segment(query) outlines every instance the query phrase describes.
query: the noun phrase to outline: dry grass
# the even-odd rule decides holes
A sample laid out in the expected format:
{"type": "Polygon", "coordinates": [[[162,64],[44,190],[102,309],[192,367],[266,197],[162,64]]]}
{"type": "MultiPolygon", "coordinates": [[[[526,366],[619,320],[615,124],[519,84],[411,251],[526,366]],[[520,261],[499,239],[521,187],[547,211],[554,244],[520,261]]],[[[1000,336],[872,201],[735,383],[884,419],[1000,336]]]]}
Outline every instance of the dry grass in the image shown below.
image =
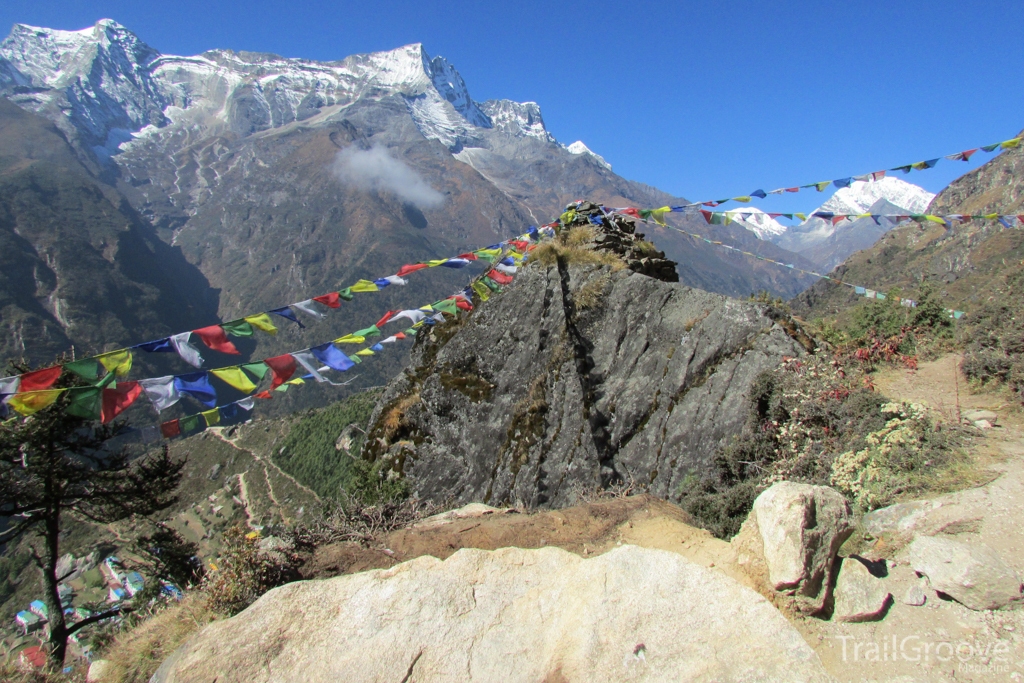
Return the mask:
{"type": "Polygon", "coordinates": [[[382,422],[384,429],[385,436],[388,440],[396,433],[401,426],[405,416],[405,412],[413,405],[419,402],[420,396],[418,392],[409,395],[403,398],[390,409],[387,412],[382,418],[382,422]]]}
{"type": "Polygon", "coordinates": [[[172,604],[132,629],[118,634],[102,653],[102,658],[111,662],[109,677],[104,679],[110,683],[146,683],[164,660],[180,646],[186,639],[217,618],[216,614],[207,607],[204,594],[188,594],[181,602],[172,604]]]}
{"type": "Polygon", "coordinates": [[[573,301],[575,308],[579,311],[589,309],[595,307],[600,301],[603,296],[610,279],[607,275],[603,275],[592,280],[573,293],[573,301]]]}
{"type": "Polygon", "coordinates": [[[590,226],[583,226],[569,229],[565,234],[564,242],[566,246],[573,247],[580,247],[588,244],[593,241],[596,235],[594,228],[590,226]]]}
{"type": "Polygon", "coordinates": [[[626,267],[625,262],[614,254],[608,252],[591,250],[582,246],[563,243],[558,240],[552,240],[544,243],[531,253],[529,263],[538,262],[546,266],[551,266],[556,264],[559,257],[565,264],[576,265],[589,265],[608,266],[613,273],[622,270],[626,267]]]}
{"type": "Polygon", "coordinates": [[[653,243],[646,240],[637,240],[633,245],[634,249],[644,256],[655,256],[659,254],[659,251],[653,243]]]}

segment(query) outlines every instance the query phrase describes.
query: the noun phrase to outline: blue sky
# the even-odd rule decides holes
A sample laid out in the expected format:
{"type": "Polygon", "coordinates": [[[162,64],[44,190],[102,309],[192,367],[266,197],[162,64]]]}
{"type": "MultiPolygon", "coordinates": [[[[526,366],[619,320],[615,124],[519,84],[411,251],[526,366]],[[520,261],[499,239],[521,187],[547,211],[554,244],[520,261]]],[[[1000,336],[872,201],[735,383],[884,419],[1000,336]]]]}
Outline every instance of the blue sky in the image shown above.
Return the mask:
{"type": "MultiPolygon", "coordinates": [[[[510,2],[313,2],[182,0],[171,2],[5,0],[0,6],[0,31],[16,22],[66,29],[84,28],[107,16],[121,22],[162,53],[193,54],[212,48],[244,49],[326,61],[421,41],[430,55],[445,55],[463,75],[475,99],[506,98],[539,102],[550,131],[565,144],[580,138],[624,176],[697,201],[857,174],[929,158],[1012,137],[1024,127],[1023,51],[1019,45],[1019,0],[900,0],[844,2],[553,2],[529,0],[510,2]]],[[[971,164],[944,161],[935,169],[906,177],[932,191],[991,157],[980,152],[971,164]]],[[[759,202],[766,211],[813,210],[825,195],[803,193],[759,202]]]]}

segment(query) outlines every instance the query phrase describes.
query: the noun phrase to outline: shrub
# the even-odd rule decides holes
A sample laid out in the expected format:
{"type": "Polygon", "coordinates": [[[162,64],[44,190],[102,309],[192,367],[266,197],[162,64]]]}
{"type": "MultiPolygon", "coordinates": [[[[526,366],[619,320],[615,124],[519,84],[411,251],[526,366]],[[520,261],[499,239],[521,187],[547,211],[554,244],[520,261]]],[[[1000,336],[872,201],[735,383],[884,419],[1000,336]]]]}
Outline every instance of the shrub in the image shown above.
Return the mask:
{"type": "Polygon", "coordinates": [[[242,611],[270,589],[300,578],[297,571],[298,561],[294,556],[285,555],[283,561],[262,552],[259,546],[260,534],[237,525],[224,533],[224,543],[220,556],[216,562],[212,563],[203,585],[208,607],[212,611],[230,616],[242,611]]]}

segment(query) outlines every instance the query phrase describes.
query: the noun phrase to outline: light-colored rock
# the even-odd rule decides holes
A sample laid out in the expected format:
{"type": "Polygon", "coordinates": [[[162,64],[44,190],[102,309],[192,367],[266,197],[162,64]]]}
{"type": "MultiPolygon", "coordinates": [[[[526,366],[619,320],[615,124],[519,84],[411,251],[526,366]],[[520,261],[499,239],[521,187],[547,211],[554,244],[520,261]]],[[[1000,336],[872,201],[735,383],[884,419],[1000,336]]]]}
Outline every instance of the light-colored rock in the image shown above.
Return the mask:
{"type": "Polygon", "coordinates": [[[980,420],[974,420],[973,422],[974,426],[978,428],[984,430],[991,429],[995,426],[991,422],[987,420],[982,419],[980,420]]]}
{"type": "Polygon", "coordinates": [[[905,503],[901,503],[872,511],[863,515],[861,522],[864,529],[869,533],[877,537],[885,533],[902,532],[909,532],[930,513],[943,505],[942,500],[919,500],[905,503]]]}
{"type": "Polygon", "coordinates": [[[492,514],[502,514],[514,511],[510,509],[497,508],[481,503],[470,503],[459,508],[451,510],[428,517],[415,524],[413,528],[420,529],[426,529],[435,527],[450,523],[458,520],[479,517],[492,514]]]}
{"type": "Polygon", "coordinates": [[[885,586],[884,582],[872,575],[864,564],[855,558],[843,558],[834,593],[835,603],[833,618],[838,621],[853,622],[873,621],[882,618],[892,601],[892,596],[885,586]]]}
{"type": "Polygon", "coordinates": [[[949,596],[971,609],[978,610],[991,610],[1021,604],[1021,581],[1014,571],[1004,563],[992,549],[983,545],[969,545],[942,537],[917,536],[909,547],[909,559],[911,567],[917,572],[927,577],[930,587],[949,596]]]}
{"type": "Polygon", "coordinates": [[[114,670],[113,664],[110,660],[98,659],[91,662],[85,679],[87,683],[106,683],[110,680],[114,670]]]}
{"type": "Polygon", "coordinates": [[[801,604],[797,606],[806,611],[814,611],[821,608],[825,600],[833,562],[839,548],[852,532],[854,525],[849,506],[841,494],[830,488],[790,482],[779,482],[762,492],[755,501],[750,517],[756,522],[771,588],[795,596],[801,604]]]}
{"type": "Polygon", "coordinates": [[[963,412],[962,415],[962,419],[975,423],[979,421],[984,421],[989,423],[990,427],[998,423],[998,414],[989,410],[977,409],[963,412]]]}
{"type": "Polygon", "coordinates": [[[804,639],[767,600],[729,578],[669,552],[625,545],[589,560],[557,548],[481,550],[462,549],[443,562],[427,555],[394,567],[324,580],[291,583],[271,591],[236,617],[212,624],[180,648],[173,661],[156,673],[154,683],[224,683],[374,681],[530,681],[822,681],[831,680],[804,639]]]}
{"type": "Polygon", "coordinates": [[[908,586],[902,598],[903,603],[910,606],[921,606],[925,605],[927,601],[927,597],[924,586],[920,583],[915,583],[908,586]]]}

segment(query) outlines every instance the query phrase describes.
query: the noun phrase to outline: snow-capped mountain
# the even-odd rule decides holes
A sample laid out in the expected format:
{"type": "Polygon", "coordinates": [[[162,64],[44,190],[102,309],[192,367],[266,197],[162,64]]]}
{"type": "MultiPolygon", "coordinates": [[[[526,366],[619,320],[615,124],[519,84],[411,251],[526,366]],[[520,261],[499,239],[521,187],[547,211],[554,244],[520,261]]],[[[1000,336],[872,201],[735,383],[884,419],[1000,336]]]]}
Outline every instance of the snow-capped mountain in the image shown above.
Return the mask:
{"type": "Polygon", "coordinates": [[[908,213],[923,213],[935,195],[918,186],[891,176],[872,182],[854,182],[850,186],[838,189],[831,197],[816,210],[842,214],[858,214],[867,212],[879,199],[884,199],[908,213]]]}
{"type": "MultiPolygon", "coordinates": [[[[855,251],[869,247],[886,232],[897,224],[895,220],[882,220],[877,223],[870,219],[840,222],[834,225],[831,220],[814,217],[769,239],[784,248],[801,254],[829,270],[855,251]]],[[[935,196],[920,187],[894,177],[887,177],[873,182],[854,182],[848,187],[839,189],[825,202],[813,212],[828,212],[839,214],[877,213],[882,214],[923,213],[935,196]]]]}
{"type": "Polygon", "coordinates": [[[0,91],[22,107],[39,113],[63,111],[66,132],[73,133],[100,155],[114,153],[120,145],[150,125],[149,135],[176,124],[189,128],[200,125],[208,135],[229,132],[246,135],[306,120],[353,104],[361,99],[376,100],[389,95],[400,95],[422,135],[454,148],[473,140],[481,130],[497,128],[511,135],[530,137],[553,143],[536,104],[498,100],[479,104],[472,99],[461,75],[445,58],[429,56],[419,43],[384,52],[351,56],[339,62],[319,62],[262,54],[215,50],[193,57],[162,55],[115,21],[104,20],[82,31],[62,31],[17,24],[0,46],[0,91]]]}
{"type": "Polygon", "coordinates": [[[585,154],[589,155],[595,159],[603,166],[609,170],[612,170],[612,166],[601,156],[595,153],[586,146],[581,140],[578,140],[564,148],[572,154],[579,155],[585,154]]]}
{"type": "Polygon", "coordinates": [[[769,240],[773,237],[781,235],[786,231],[787,227],[756,207],[744,207],[726,211],[730,215],[734,222],[756,234],[761,240],[769,240]]]}

